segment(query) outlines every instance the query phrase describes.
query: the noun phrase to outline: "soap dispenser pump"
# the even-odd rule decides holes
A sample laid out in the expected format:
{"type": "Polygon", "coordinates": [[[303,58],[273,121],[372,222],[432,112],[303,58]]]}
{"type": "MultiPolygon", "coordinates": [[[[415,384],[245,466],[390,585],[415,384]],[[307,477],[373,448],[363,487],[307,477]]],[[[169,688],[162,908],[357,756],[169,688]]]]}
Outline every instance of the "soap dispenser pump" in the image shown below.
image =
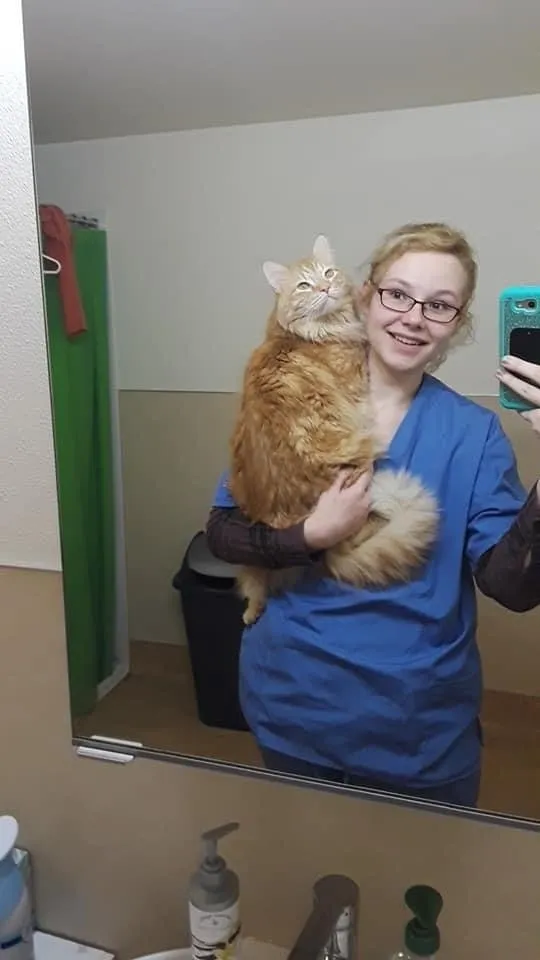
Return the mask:
{"type": "Polygon", "coordinates": [[[443,906],[443,899],[438,891],[428,885],[417,885],[408,889],[405,895],[405,902],[414,916],[407,924],[405,928],[405,945],[403,949],[392,955],[391,960],[416,960],[420,958],[427,960],[433,959],[440,949],[441,938],[437,922],[443,906]]]}
{"type": "Polygon", "coordinates": [[[229,869],[224,859],[218,854],[218,841],[240,828],[238,823],[229,823],[201,834],[203,854],[199,869],[192,875],[189,887],[189,917],[193,960],[236,960],[240,935],[239,890],[239,880],[237,875],[229,869]]]}

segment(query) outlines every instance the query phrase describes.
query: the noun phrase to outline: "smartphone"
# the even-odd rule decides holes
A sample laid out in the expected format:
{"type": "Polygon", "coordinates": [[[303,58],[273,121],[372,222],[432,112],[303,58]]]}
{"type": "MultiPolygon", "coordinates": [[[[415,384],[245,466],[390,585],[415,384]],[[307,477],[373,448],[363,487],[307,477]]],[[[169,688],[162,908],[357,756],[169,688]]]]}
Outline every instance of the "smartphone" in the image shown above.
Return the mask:
{"type": "MultiPolygon", "coordinates": [[[[501,292],[499,299],[499,352],[501,358],[506,355],[512,355],[540,366],[540,286],[510,286],[501,292]]],[[[500,405],[510,410],[523,411],[531,409],[532,405],[520,397],[504,385],[500,384],[499,399],[500,405]]]]}

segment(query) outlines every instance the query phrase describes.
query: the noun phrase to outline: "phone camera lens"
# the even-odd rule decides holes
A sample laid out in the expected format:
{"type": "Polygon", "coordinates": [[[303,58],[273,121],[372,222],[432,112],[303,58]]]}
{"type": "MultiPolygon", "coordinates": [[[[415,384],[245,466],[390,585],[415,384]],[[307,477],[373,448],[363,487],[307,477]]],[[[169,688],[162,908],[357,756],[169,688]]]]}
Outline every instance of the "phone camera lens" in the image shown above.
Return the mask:
{"type": "Polygon", "coordinates": [[[530,310],[534,310],[536,308],[537,304],[535,300],[529,300],[527,304],[527,305],[530,310]]]}

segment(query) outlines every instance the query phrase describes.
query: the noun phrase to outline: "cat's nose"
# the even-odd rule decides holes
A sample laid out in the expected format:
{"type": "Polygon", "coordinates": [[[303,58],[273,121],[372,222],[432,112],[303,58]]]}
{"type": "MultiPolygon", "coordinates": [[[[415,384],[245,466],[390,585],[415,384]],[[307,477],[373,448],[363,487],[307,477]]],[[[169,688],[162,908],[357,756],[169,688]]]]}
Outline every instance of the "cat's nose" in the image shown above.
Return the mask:
{"type": "Polygon", "coordinates": [[[328,284],[324,285],[319,285],[318,288],[319,291],[324,293],[328,293],[330,288],[328,284]]]}

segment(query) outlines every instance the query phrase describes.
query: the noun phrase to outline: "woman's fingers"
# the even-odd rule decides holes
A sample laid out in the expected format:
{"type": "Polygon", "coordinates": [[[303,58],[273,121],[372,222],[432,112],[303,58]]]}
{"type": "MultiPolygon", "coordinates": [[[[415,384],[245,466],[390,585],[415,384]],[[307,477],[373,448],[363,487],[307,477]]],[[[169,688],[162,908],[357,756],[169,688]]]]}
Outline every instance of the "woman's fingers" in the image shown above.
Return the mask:
{"type": "Polygon", "coordinates": [[[540,365],[534,364],[513,356],[506,356],[501,361],[501,368],[497,374],[499,381],[532,405],[535,409],[521,413],[522,417],[529,422],[535,432],[540,434],[540,365]],[[520,378],[526,378],[533,383],[527,382],[520,378]]]}
{"type": "Polygon", "coordinates": [[[366,471],[357,478],[349,488],[349,491],[352,496],[361,496],[365,494],[370,486],[372,481],[372,471],[366,471]]]}
{"type": "Polygon", "coordinates": [[[339,543],[359,530],[368,516],[370,507],[369,496],[370,472],[363,474],[350,484],[351,470],[340,472],[329,489],[320,496],[314,508],[304,522],[304,536],[308,547],[312,550],[327,549],[339,543]]]}
{"type": "Polygon", "coordinates": [[[347,470],[340,470],[337,475],[330,487],[328,491],[341,491],[347,484],[349,474],[347,470]]]}
{"type": "Polygon", "coordinates": [[[529,402],[533,407],[540,407],[540,387],[526,382],[519,377],[522,376],[528,376],[532,381],[533,377],[532,374],[525,372],[525,367],[534,370],[534,380],[540,384],[540,368],[533,364],[527,363],[523,361],[518,362],[524,365],[524,369],[519,371],[515,368],[518,375],[510,372],[510,367],[506,365],[497,373],[498,380],[523,399],[529,402]]]}
{"type": "Polygon", "coordinates": [[[540,434],[540,409],[534,409],[536,410],[526,411],[520,412],[520,414],[531,426],[535,433],[540,434]]]}
{"type": "Polygon", "coordinates": [[[340,471],[329,489],[337,491],[343,491],[347,490],[352,491],[354,495],[366,490],[370,484],[372,479],[372,475],[371,471],[363,472],[360,476],[353,480],[351,476],[351,470],[344,469],[340,471]]]}
{"type": "Polygon", "coordinates": [[[522,378],[525,378],[540,386],[540,365],[532,363],[511,355],[502,358],[501,365],[503,369],[522,378]]]}

